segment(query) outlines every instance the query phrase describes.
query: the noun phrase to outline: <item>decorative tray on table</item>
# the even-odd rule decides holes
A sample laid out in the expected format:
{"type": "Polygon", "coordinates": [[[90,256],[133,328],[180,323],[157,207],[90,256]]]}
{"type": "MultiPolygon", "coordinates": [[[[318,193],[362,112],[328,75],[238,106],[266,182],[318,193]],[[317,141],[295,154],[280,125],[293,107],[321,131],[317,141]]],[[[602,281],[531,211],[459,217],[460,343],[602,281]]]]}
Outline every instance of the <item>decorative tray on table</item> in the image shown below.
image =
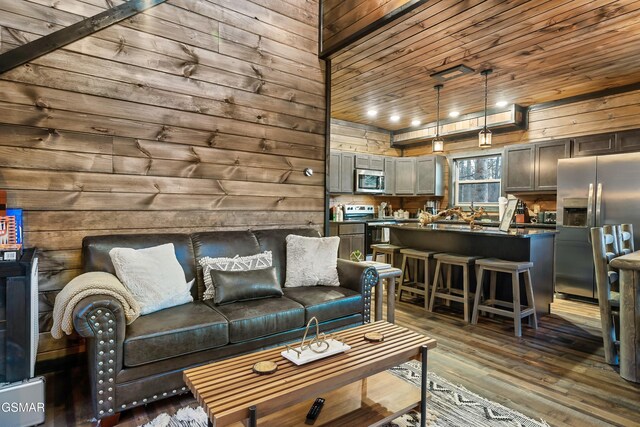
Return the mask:
{"type": "Polygon", "coordinates": [[[313,317],[308,323],[302,340],[299,345],[295,346],[287,345],[285,350],[281,351],[282,356],[297,365],[301,365],[347,351],[351,348],[349,345],[339,340],[339,337],[331,335],[327,336],[323,333],[319,333],[319,324],[317,318],[313,317]],[[313,321],[316,325],[316,335],[307,342],[307,334],[313,321]]]}

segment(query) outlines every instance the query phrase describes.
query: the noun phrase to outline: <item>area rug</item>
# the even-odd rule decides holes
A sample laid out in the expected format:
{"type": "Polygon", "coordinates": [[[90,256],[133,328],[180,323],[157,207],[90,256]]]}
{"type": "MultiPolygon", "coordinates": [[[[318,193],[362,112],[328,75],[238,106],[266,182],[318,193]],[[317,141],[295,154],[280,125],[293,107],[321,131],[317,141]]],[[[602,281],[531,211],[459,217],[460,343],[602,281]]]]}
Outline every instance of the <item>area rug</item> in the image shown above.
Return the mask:
{"type": "MultiPolygon", "coordinates": [[[[455,385],[433,373],[428,371],[429,388],[427,425],[431,427],[548,427],[547,423],[541,420],[537,421],[497,403],[491,401],[471,392],[459,385],[455,385]]],[[[192,408],[187,407],[179,410],[172,416],[164,413],[142,427],[207,427],[207,416],[201,407],[192,408]]],[[[421,379],[421,364],[417,361],[410,361],[388,371],[393,374],[419,387],[421,379]]],[[[416,427],[420,425],[420,416],[418,412],[412,411],[388,424],[384,427],[416,427]]]]}

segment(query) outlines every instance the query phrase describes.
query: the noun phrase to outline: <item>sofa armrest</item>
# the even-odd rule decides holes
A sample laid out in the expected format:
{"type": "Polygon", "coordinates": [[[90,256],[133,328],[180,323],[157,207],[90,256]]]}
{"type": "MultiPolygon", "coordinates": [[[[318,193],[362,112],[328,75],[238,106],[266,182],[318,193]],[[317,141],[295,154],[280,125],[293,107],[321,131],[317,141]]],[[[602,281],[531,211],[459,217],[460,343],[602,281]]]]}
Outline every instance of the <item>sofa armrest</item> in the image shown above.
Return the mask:
{"type": "Polygon", "coordinates": [[[378,282],[378,273],[375,268],[364,265],[360,263],[342,259],[338,259],[337,267],[340,284],[343,287],[359,292],[363,295],[363,313],[364,323],[369,323],[371,319],[371,290],[378,282]]]}
{"type": "Polygon", "coordinates": [[[123,368],[123,346],[126,324],[123,307],[117,300],[105,295],[95,295],[83,299],[74,307],[73,320],[75,329],[79,334],[87,339],[86,343],[90,378],[90,383],[94,413],[98,419],[113,415],[118,411],[115,406],[116,398],[116,376],[123,368]]]}

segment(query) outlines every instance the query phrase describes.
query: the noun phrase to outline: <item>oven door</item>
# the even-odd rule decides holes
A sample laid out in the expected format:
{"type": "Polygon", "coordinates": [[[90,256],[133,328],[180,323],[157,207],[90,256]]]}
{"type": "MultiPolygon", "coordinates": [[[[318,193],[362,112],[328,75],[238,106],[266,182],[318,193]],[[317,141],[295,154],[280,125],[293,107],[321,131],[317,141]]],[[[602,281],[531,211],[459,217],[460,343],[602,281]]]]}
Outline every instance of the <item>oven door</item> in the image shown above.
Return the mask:
{"type": "Polygon", "coordinates": [[[385,179],[383,171],[365,170],[359,169],[355,171],[355,193],[366,193],[370,194],[374,193],[381,194],[385,192],[385,179]]]}

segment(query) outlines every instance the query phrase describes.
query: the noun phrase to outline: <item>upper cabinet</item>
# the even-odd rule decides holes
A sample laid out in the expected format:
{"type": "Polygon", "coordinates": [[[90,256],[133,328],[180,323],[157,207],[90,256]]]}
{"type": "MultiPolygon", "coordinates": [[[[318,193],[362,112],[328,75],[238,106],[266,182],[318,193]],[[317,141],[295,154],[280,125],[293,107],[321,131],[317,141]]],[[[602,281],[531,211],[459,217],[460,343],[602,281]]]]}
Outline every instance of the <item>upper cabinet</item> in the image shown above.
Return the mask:
{"type": "Polygon", "coordinates": [[[640,129],[635,129],[637,130],[633,130],[622,132],[618,132],[616,135],[617,149],[621,152],[640,151],[640,129]]]}
{"type": "Polygon", "coordinates": [[[378,156],[365,154],[355,154],[355,169],[365,169],[383,171],[384,169],[384,159],[382,156],[378,156]]]}
{"type": "Polygon", "coordinates": [[[330,163],[329,192],[334,193],[354,193],[354,169],[362,169],[379,170],[385,172],[385,195],[393,195],[406,196],[421,195],[444,196],[444,172],[446,157],[442,156],[404,157],[394,157],[359,154],[337,151],[330,151],[330,163]]]}
{"type": "Polygon", "coordinates": [[[566,140],[553,141],[506,147],[504,152],[503,165],[503,186],[505,192],[552,191],[557,190],[557,164],[559,159],[571,157],[571,140],[566,140]]]}
{"type": "Polygon", "coordinates": [[[611,154],[616,152],[616,136],[613,132],[609,134],[605,134],[593,135],[578,137],[574,139],[574,157],[590,156],[599,155],[611,154]]]}
{"type": "Polygon", "coordinates": [[[640,130],[636,129],[635,130],[579,137],[574,138],[574,157],[612,154],[624,152],[640,151],[640,130]]]}
{"type": "Polygon", "coordinates": [[[346,193],[350,194],[354,192],[354,175],[355,157],[353,153],[350,153],[338,151],[331,151],[330,156],[330,166],[329,189],[330,193],[346,193]]]}
{"type": "Polygon", "coordinates": [[[385,182],[385,195],[391,195],[395,194],[395,170],[396,172],[395,163],[395,157],[385,157],[384,160],[385,182]]]}
{"type": "Polygon", "coordinates": [[[511,146],[505,147],[503,162],[503,188],[505,192],[534,191],[534,175],[533,177],[535,153],[533,144],[511,146]]]}
{"type": "Polygon", "coordinates": [[[541,143],[535,144],[535,161],[534,166],[535,190],[544,191],[552,191],[557,189],[557,165],[559,159],[569,158],[571,154],[571,140],[561,140],[547,143],[541,143]]]}
{"type": "Polygon", "coordinates": [[[395,195],[415,195],[416,169],[416,158],[406,157],[400,157],[395,159],[395,195]]]}
{"type": "Polygon", "coordinates": [[[416,194],[421,195],[444,196],[444,166],[446,159],[444,156],[425,156],[416,159],[416,194]]]}

